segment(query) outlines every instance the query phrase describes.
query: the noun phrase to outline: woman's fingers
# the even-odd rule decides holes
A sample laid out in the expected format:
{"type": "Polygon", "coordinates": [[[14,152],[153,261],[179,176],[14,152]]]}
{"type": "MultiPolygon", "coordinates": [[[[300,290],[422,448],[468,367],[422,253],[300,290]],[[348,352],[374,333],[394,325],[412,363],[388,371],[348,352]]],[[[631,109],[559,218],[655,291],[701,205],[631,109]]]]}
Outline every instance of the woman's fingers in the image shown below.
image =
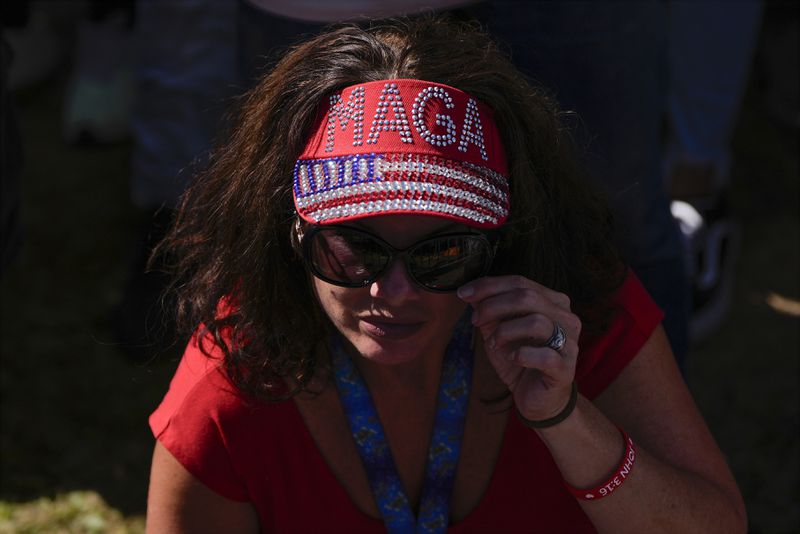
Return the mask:
{"type": "Polygon", "coordinates": [[[520,276],[483,277],[459,288],[458,296],[473,307],[472,323],[481,330],[487,356],[501,379],[511,391],[518,411],[531,420],[544,420],[561,410],[569,396],[574,378],[579,349],[578,344],[581,328],[581,321],[570,309],[571,303],[567,296],[520,276]],[[563,331],[563,342],[548,346],[555,333],[563,331]]]}
{"type": "Polygon", "coordinates": [[[582,324],[576,315],[553,304],[540,293],[529,288],[498,294],[488,297],[482,301],[473,302],[472,323],[479,328],[487,341],[492,337],[497,337],[496,329],[501,327],[500,334],[504,340],[497,338],[496,343],[512,338],[522,341],[527,341],[535,345],[543,345],[554,335],[556,322],[562,328],[568,340],[578,341],[582,324]]]}
{"type": "Polygon", "coordinates": [[[473,306],[472,323],[480,328],[487,323],[509,319],[515,317],[537,313],[553,317],[558,317],[570,312],[553,303],[547,296],[537,289],[529,288],[509,288],[505,291],[490,294],[481,300],[473,300],[469,303],[473,306]]]}
{"type": "Polygon", "coordinates": [[[554,321],[544,314],[534,313],[525,316],[508,319],[497,324],[487,342],[490,347],[514,346],[524,344],[536,346],[543,346],[551,337],[555,327],[554,321]]]}
{"type": "Polygon", "coordinates": [[[509,351],[506,357],[512,362],[517,365],[529,369],[535,369],[540,371],[548,376],[555,378],[565,377],[572,374],[573,367],[567,359],[558,352],[547,347],[535,347],[524,345],[509,351]]]}
{"type": "Polygon", "coordinates": [[[485,277],[472,281],[458,289],[458,296],[463,300],[472,304],[502,293],[516,293],[521,290],[531,290],[535,293],[541,294],[547,301],[563,310],[570,310],[571,303],[569,298],[566,294],[555,291],[527,278],[517,275],[485,277]]]}
{"type": "Polygon", "coordinates": [[[546,346],[554,328],[554,322],[544,315],[536,314],[502,322],[496,325],[491,335],[486,340],[487,353],[494,362],[503,366],[511,365],[529,369],[537,369],[547,375],[553,375],[561,378],[573,376],[578,352],[577,342],[568,336],[563,346],[559,350],[546,346]]]}

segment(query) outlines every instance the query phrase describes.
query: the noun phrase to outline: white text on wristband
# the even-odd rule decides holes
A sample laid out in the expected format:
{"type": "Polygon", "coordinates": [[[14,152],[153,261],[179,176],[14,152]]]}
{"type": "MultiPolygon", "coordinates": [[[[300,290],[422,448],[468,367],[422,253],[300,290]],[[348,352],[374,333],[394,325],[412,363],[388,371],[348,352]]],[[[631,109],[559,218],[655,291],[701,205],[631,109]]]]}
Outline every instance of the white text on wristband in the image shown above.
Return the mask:
{"type": "Polygon", "coordinates": [[[619,466],[606,482],[594,488],[586,489],[577,488],[565,483],[566,487],[576,498],[584,500],[596,500],[607,496],[620,487],[630,474],[636,459],[636,451],[634,443],[630,437],[620,428],[626,448],[621,462],[619,466]]]}

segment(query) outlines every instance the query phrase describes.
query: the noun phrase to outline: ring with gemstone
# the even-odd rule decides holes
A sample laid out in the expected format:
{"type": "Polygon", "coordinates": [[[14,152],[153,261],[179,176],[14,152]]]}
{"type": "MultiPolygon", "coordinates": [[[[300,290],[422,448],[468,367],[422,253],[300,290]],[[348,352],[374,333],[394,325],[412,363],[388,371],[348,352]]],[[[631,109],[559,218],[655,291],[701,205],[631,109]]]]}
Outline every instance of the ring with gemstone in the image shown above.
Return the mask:
{"type": "Polygon", "coordinates": [[[562,327],[558,323],[554,323],[554,330],[551,336],[544,345],[554,350],[559,351],[565,344],[567,339],[566,334],[562,327]]]}

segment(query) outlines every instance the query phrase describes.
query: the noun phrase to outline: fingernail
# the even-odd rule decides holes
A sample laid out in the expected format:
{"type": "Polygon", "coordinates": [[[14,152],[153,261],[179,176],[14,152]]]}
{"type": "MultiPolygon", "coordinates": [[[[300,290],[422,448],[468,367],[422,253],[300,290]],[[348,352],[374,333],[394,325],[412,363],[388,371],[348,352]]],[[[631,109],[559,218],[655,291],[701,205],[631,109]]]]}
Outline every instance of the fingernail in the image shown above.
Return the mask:
{"type": "Polygon", "coordinates": [[[457,293],[458,297],[464,299],[462,298],[467,298],[473,295],[474,293],[474,288],[470,286],[463,286],[459,288],[458,287],[457,293]]]}

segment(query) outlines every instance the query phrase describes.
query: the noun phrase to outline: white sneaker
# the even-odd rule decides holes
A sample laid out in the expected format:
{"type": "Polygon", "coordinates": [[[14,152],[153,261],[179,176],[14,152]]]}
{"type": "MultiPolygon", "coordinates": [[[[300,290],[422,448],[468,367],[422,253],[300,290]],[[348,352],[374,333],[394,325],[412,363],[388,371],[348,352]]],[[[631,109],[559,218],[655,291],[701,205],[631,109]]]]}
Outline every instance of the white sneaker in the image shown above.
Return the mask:
{"type": "Polygon", "coordinates": [[[671,203],[672,215],[678,222],[683,238],[687,272],[692,283],[693,307],[690,322],[690,338],[692,342],[700,342],[704,340],[721,326],[730,308],[733,290],[734,272],[734,264],[738,256],[740,241],[740,229],[738,224],[726,215],[726,210],[720,207],[705,212],[705,217],[690,203],[677,200],[671,203]]]}

